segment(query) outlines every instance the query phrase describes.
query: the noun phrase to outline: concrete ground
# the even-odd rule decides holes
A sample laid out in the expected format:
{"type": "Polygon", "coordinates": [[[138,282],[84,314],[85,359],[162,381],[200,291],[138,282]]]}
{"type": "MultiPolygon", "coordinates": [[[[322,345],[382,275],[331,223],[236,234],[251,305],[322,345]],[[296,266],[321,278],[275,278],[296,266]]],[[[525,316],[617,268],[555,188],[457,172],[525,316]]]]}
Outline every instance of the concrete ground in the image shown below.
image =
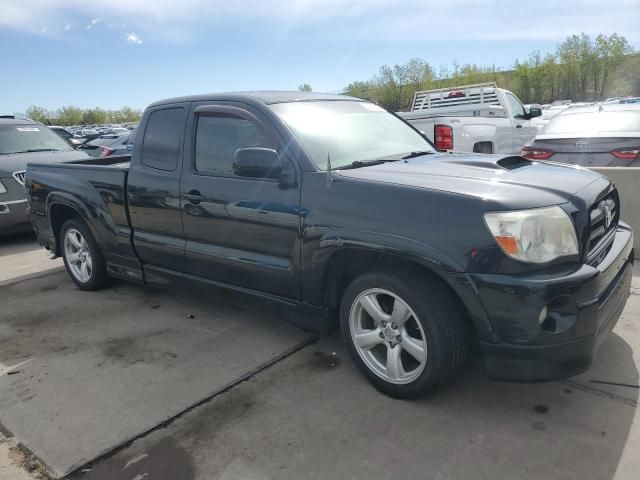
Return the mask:
{"type": "MultiPolygon", "coordinates": [[[[216,367],[216,338],[208,332],[223,326],[231,328],[230,316],[252,329],[258,342],[236,355],[245,344],[234,339],[219,362],[224,368],[229,357],[239,360],[261,348],[262,338],[281,348],[270,348],[272,364],[220,393],[212,392],[201,404],[176,413],[168,421],[134,435],[133,441],[111,451],[107,448],[93,461],[76,463],[69,479],[109,480],[348,479],[543,479],[638,480],[640,468],[640,422],[638,411],[640,352],[640,277],[634,279],[633,293],[615,330],[601,348],[591,371],[566,381],[530,385],[490,382],[484,377],[478,357],[472,356],[457,381],[418,401],[397,401],[379,394],[361,376],[347,356],[337,334],[296,350],[307,337],[278,322],[278,313],[252,300],[216,292],[203,299],[195,292],[185,304],[175,292],[164,292],[120,284],[98,294],[80,294],[63,274],[54,274],[0,288],[0,302],[27,301],[34,306],[22,307],[25,316],[0,319],[0,361],[17,371],[47,362],[47,368],[39,367],[34,375],[36,394],[10,387],[0,369],[0,400],[14,394],[14,404],[0,406],[0,423],[12,423],[14,440],[57,456],[106,436],[110,441],[140,427],[141,419],[150,420],[176,398],[193,399],[204,391],[192,377],[206,383],[216,367]],[[176,345],[174,339],[182,339],[178,358],[190,366],[172,376],[169,363],[176,360],[159,354],[176,345]],[[156,326],[148,313],[120,321],[131,312],[148,312],[158,302],[162,318],[156,326]],[[179,325],[171,322],[193,305],[198,305],[197,317],[179,325]],[[104,355],[109,338],[121,339],[112,358],[104,355]],[[195,328],[203,335],[200,349],[189,332],[195,328]],[[16,368],[15,364],[26,352],[34,360],[16,368]],[[135,429],[114,413],[116,409],[133,421],[135,429]],[[78,398],[95,403],[60,405],[78,398]],[[151,336],[156,327],[171,333],[151,336]],[[80,317],[63,304],[78,306],[80,317]],[[57,426],[69,429],[67,434],[56,433],[57,426]],[[103,339],[102,350],[91,349],[103,339]],[[73,366],[69,360],[87,360],[73,366]],[[41,378],[54,374],[55,382],[41,378]],[[141,368],[142,377],[130,370],[141,368]],[[208,352],[203,344],[214,345],[208,352]]],[[[3,442],[0,442],[0,479],[19,478],[3,468],[3,442]]],[[[7,462],[14,472],[19,459],[7,462]]]]}
{"type": "Polygon", "coordinates": [[[27,234],[5,237],[0,236],[0,286],[13,282],[21,278],[29,278],[55,270],[59,270],[63,268],[62,259],[50,260],[47,258],[45,250],[38,245],[33,234],[27,234]]]}

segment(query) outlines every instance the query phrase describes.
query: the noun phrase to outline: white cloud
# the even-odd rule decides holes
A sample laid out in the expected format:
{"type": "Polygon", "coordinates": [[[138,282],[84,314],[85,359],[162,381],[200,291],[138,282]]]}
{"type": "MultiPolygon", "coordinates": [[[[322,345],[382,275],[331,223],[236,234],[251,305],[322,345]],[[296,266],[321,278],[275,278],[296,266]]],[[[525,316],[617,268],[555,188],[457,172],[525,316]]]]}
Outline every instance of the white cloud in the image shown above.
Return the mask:
{"type": "Polygon", "coordinates": [[[637,27],[639,0],[610,0],[605,4],[600,0],[575,0],[568,2],[553,0],[520,1],[506,0],[449,0],[442,2],[419,0],[287,0],[95,0],[88,2],[84,0],[0,0],[0,26],[37,32],[39,19],[44,18],[57,20],[74,15],[85,21],[92,19],[87,28],[103,19],[115,25],[125,21],[129,27],[150,37],[163,36],[177,38],[192,35],[223,22],[230,22],[238,19],[261,20],[265,26],[276,31],[314,27],[329,35],[345,38],[363,37],[386,41],[455,40],[484,39],[514,40],[525,39],[561,40],[569,34],[583,31],[591,34],[619,32],[634,43],[640,42],[640,31],[637,27]]]}
{"type": "Polygon", "coordinates": [[[72,27],[71,24],[67,23],[66,25],[65,23],[64,30],[66,31],[70,31],[72,27]]]}
{"type": "Polygon", "coordinates": [[[127,33],[126,36],[126,40],[129,45],[137,45],[142,44],[142,39],[136,33],[132,32],[133,33],[127,33]]]}

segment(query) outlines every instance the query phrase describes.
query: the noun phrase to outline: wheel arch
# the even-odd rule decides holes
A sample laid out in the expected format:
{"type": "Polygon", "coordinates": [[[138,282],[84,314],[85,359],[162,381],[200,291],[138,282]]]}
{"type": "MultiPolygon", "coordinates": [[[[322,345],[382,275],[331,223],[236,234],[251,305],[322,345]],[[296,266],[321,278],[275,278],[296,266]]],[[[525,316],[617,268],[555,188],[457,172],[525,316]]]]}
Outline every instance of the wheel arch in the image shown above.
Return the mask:
{"type": "MultiPolygon", "coordinates": [[[[418,276],[432,279],[440,284],[452,297],[458,304],[464,315],[466,323],[475,336],[486,338],[487,330],[493,331],[485,315],[484,307],[476,302],[473,295],[468,292],[469,288],[460,281],[460,273],[445,271],[436,268],[436,264],[425,259],[370,249],[353,247],[339,249],[333,252],[329,258],[323,275],[322,300],[325,307],[335,312],[339,309],[343,294],[347,286],[352,280],[365,273],[372,271],[379,271],[392,272],[399,269],[409,271],[418,276]]],[[[330,315],[330,318],[335,319],[337,315],[330,315]]]]}
{"type": "Polygon", "coordinates": [[[99,237],[97,236],[95,227],[89,219],[90,217],[84,206],[72,197],[64,194],[51,193],[47,199],[47,209],[53,240],[56,244],[50,249],[60,256],[62,254],[61,250],[60,233],[65,222],[72,218],[78,217],[86,224],[97,243],[100,245],[99,237]]]}
{"type": "Polygon", "coordinates": [[[493,142],[488,140],[481,140],[475,142],[473,146],[473,152],[476,153],[492,154],[495,150],[495,146],[493,142]]]}

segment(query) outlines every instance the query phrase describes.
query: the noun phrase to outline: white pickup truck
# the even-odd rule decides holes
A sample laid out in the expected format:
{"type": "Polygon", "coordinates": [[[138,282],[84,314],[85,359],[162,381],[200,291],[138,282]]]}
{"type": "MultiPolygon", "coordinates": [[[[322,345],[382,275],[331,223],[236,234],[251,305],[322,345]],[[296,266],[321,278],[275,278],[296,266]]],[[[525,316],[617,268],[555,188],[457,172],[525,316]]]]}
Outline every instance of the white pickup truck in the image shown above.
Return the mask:
{"type": "Polygon", "coordinates": [[[528,112],[518,98],[510,91],[498,87],[492,82],[457,87],[415,92],[411,112],[399,112],[397,113],[428,137],[439,151],[519,154],[522,147],[537,135],[539,127],[530,120],[542,114],[539,108],[531,108],[528,112]]]}

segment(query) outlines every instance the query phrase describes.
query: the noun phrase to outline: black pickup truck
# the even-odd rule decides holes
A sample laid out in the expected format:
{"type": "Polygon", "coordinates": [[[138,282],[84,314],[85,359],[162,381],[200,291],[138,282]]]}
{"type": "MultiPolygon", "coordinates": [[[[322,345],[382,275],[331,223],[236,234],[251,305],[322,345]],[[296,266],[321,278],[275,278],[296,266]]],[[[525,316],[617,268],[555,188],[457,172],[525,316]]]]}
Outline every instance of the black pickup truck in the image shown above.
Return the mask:
{"type": "Polygon", "coordinates": [[[346,345],[356,364],[378,389],[395,397],[415,397],[455,376],[472,341],[479,345],[489,378],[520,381],[543,381],[574,375],[589,368],[598,345],[618,320],[630,292],[633,233],[620,219],[618,192],[608,178],[584,169],[532,161],[515,156],[441,154],[412,126],[372,103],[346,96],[277,92],[187,96],[154,103],[145,111],[131,157],[84,160],[62,164],[29,164],[26,175],[30,217],[42,246],[63,258],[70,277],[81,289],[92,290],[105,286],[113,276],[142,283],[168,286],[183,280],[235,289],[304,309],[300,317],[309,330],[327,331],[338,316],[346,345]]]}

